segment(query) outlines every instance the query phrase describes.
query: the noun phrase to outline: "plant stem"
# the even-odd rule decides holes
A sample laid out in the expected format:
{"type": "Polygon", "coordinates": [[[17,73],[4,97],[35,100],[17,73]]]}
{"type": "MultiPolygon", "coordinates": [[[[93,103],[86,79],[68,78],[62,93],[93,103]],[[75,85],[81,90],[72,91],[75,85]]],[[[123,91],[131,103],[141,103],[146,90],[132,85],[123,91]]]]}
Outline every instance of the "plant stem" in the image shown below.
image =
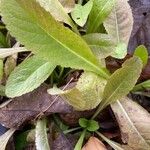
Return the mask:
{"type": "Polygon", "coordinates": [[[75,128],[69,129],[65,131],[62,132],[65,134],[69,134],[67,133],[73,132],[77,130],[81,129],[81,127],[77,127],[75,128]]]}
{"type": "Polygon", "coordinates": [[[94,120],[100,112],[102,109],[101,105],[99,105],[96,111],[92,117],[91,119],[94,120]]]}
{"type": "Polygon", "coordinates": [[[81,150],[84,139],[86,133],[86,129],[84,129],[81,134],[79,139],[74,149],[75,150],[81,150]]]}

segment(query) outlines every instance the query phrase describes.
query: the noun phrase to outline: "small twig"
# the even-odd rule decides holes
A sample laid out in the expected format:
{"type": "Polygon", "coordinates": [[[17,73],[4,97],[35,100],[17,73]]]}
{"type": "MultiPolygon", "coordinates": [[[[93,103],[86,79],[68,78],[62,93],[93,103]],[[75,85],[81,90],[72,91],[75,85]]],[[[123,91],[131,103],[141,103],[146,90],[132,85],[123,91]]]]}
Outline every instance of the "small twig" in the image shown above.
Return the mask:
{"type": "MultiPolygon", "coordinates": [[[[51,104],[43,111],[36,116],[36,119],[40,116],[44,114],[57,100],[59,97],[59,95],[57,95],[51,104]]],[[[65,90],[67,88],[74,78],[72,77],[70,80],[65,86],[62,90],[65,90]]]]}

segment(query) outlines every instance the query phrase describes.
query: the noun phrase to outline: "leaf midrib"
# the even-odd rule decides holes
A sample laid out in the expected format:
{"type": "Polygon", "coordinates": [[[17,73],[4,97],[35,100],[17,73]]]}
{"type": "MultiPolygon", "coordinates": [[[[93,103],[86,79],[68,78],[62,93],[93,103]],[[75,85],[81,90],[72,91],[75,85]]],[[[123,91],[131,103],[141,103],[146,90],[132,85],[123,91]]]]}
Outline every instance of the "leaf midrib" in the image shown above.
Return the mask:
{"type": "Polygon", "coordinates": [[[89,31],[93,31],[93,27],[94,28],[98,18],[99,18],[100,15],[103,11],[107,5],[110,1],[111,0],[108,0],[105,4],[101,10],[101,12],[100,10],[96,18],[93,23],[93,25],[90,29],[89,27],[89,31]]]}
{"type": "MultiPolygon", "coordinates": [[[[114,96],[117,90],[121,87],[124,82],[126,82],[126,79],[129,77],[127,76],[126,76],[119,86],[115,89],[113,93],[107,98],[105,102],[101,107],[102,110],[104,106],[105,108],[105,106],[110,99],[114,96]]],[[[103,98],[102,102],[104,100],[103,98]]],[[[130,68],[130,67],[129,66],[129,68],[130,68]]]]}
{"type": "MultiPolygon", "coordinates": [[[[72,52],[70,48],[69,48],[64,44],[57,39],[48,32],[38,23],[40,21],[36,20],[37,21],[33,20],[36,25],[37,23],[37,27],[38,26],[49,36],[54,40],[56,41],[62,46],[70,52],[75,55],[79,58],[83,60],[85,61],[83,62],[85,62],[97,70],[97,71],[102,73],[103,75],[103,77],[108,78],[108,75],[101,69],[99,69],[101,68],[97,66],[92,63],[80,55],[77,55],[79,54],[73,51],[72,52]]],[[[22,7],[25,12],[31,17],[29,12],[20,5],[20,7],[22,7]]],[[[47,26],[46,23],[45,25],[47,26]]]]}
{"type": "Polygon", "coordinates": [[[150,147],[148,143],[146,141],[142,136],[138,130],[134,125],[129,116],[128,115],[128,114],[124,108],[123,107],[121,103],[119,102],[121,101],[117,101],[118,104],[122,110],[128,120],[133,128],[142,140],[147,146],[148,147],[150,147]]]}

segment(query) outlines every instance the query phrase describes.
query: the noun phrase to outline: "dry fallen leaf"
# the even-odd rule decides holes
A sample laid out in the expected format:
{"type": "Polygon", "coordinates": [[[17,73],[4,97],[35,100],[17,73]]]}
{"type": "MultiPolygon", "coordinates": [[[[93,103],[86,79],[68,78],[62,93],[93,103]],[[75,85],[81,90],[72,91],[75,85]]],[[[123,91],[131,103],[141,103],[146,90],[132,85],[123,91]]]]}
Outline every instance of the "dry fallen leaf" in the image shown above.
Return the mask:
{"type": "Polygon", "coordinates": [[[59,96],[52,96],[47,93],[47,87],[46,85],[42,85],[42,86],[32,92],[29,93],[24,95],[17,98],[14,98],[9,104],[2,108],[0,108],[0,123],[9,128],[18,127],[24,123],[33,119],[40,113],[44,112],[46,109],[45,115],[48,115],[54,113],[68,113],[73,111],[72,107],[70,106],[64,101],[59,96]],[[52,106],[48,108],[52,103],[54,104],[52,106]],[[55,101],[55,103],[52,102],[55,101]]]}
{"type": "Polygon", "coordinates": [[[73,150],[74,147],[77,141],[78,137],[78,136],[73,135],[69,134],[66,135],[62,133],[60,133],[60,135],[53,141],[52,146],[52,150],[73,150]]]}
{"type": "MultiPolygon", "coordinates": [[[[121,100],[122,101],[117,101],[117,102],[111,105],[113,111],[115,115],[120,128],[122,139],[123,143],[127,144],[131,149],[138,150],[149,150],[150,148],[150,115],[146,110],[136,103],[130,99],[126,97],[121,100]]],[[[127,149],[129,149],[128,147],[127,149]]]]}
{"type": "Polygon", "coordinates": [[[90,137],[90,138],[87,143],[86,143],[82,149],[83,150],[107,150],[105,146],[98,138],[94,137],[90,137]]]}

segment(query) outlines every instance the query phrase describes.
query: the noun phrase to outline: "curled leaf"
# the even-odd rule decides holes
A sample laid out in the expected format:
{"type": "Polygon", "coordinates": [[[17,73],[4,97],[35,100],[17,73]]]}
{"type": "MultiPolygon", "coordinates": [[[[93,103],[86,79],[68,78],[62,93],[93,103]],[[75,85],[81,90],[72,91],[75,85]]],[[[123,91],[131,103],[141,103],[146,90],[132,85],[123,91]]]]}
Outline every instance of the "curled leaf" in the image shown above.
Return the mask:
{"type": "Polygon", "coordinates": [[[79,110],[89,110],[94,108],[101,102],[102,98],[102,96],[103,90],[106,84],[106,80],[100,77],[94,73],[90,72],[87,72],[83,73],[78,81],[76,86],[69,90],[64,91],[60,90],[55,90],[55,93],[53,89],[48,91],[50,92],[48,93],[52,94],[56,93],[62,96],[63,99],[76,109],[79,110]]]}
{"type": "Polygon", "coordinates": [[[149,127],[150,121],[150,115],[146,110],[136,103],[130,99],[126,97],[122,99],[111,105],[111,107],[115,115],[120,128],[121,134],[122,139],[124,143],[125,143],[130,147],[135,150],[149,150],[150,148],[150,135],[149,130],[150,132],[150,125],[149,127]]]}

